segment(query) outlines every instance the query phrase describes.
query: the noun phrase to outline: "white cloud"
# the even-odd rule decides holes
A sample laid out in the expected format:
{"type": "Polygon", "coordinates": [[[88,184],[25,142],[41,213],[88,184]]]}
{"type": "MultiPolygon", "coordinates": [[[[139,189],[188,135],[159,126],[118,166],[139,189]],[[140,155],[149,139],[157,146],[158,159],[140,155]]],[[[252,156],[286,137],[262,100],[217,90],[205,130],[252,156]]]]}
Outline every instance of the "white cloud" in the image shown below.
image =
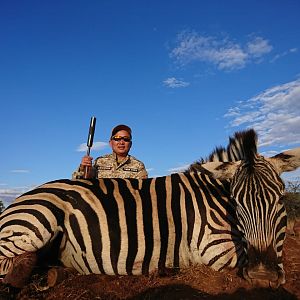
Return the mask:
{"type": "Polygon", "coordinates": [[[283,57],[284,57],[291,53],[295,53],[299,51],[298,50],[297,48],[292,48],[288,50],[276,55],[271,59],[271,63],[272,63],[283,57]]]}
{"type": "Polygon", "coordinates": [[[181,166],[168,169],[168,172],[171,173],[176,173],[185,171],[190,165],[191,164],[183,164],[185,165],[181,165],[181,166]]]}
{"type": "Polygon", "coordinates": [[[33,186],[27,187],[23,186],[25,187],[19,187],[3,189],[4,188],[0,189],[0,199],[3,203],[5,207],[6,207],[12,203],[17,197],[33,188],[33,186]]]}
{"type": "Polygon", "coordinates": [[[15,188],[10,188],[4,189],[0,189],[0,197],[9,195],[14,195],[23,193],[29,189],[30,188],[24,187],[17,187],[15,188]]]}
{"type": "Polygon", "coordinates": [[[254,56],[255,57],[259,57],[272,51],[273,47],[270,45],[268,41],[260,37],[254,37],[252,40],[247,43],[247,47],[246,50],[248,53],[249,54],[254,56]]]}
{"type": "Polygon", "coordinates": [[[227,38],[218,39],[218,38],[210,36],[203,36],[194,31],[182,31],[177,36],[176,46],[170,53],[170,57],[174,59],[178,64],[183,66],[196,61],[208,63],[212,64],[220,70],[232,70],[244,68],[246,64],[263,57],[267,53],[271,52],[273,47],[270,45],[268,40],[258,36],[253,36],[248,38],[248,42],[244,45],[238,43],[227,38]]]}
{"type": "MultiPolygon", "coordinates": [[[[101,150],[107,147],[108,145],[108,143],[104,142],[96,142],[94,143],[93,144],[93,148],[92,146],[91,150],[96,151],[101,150]]],[[[81,143],[83,144],[80,144],[76,150],[76,151],[81,152],[86,152],[88,148],[87,147],[86,143],[81,143]]]]}
{"type": "Polygon", "coordinates": [[[16,170],[12,170],[9,172],[16,173],[28,173],[31,171],[24,169],[14,169],[16,170]]]}
{"type": "Polygon", "coordinates": [[[300,80],[296,80],[291,82],[273,87],[266,90],[254,97],[245,101],[240,102],[237,106],[229,109],[225,116],[230,119],[230,127],[251,127],[256,129],[259,135],[260,146],[277,145],[294,145],[300,143],[300,80]]]}
{"type": "Polygon", "coordinates": [[[295,181],[299,182],[300,180],[300,168],[297,169],[297,170],[290,172],[286,172],[281,175],[285,182],[286,181],[295,181]]]}
{"type": "Polygon", "coordinates": [[[184,81],[179,79],[174,78],[176,77],[170,77],[172,78],[167,78],[167,79],[163,81],[164,85],[171,88],[180,88],[189,86],[190,83],[184,81]]]}

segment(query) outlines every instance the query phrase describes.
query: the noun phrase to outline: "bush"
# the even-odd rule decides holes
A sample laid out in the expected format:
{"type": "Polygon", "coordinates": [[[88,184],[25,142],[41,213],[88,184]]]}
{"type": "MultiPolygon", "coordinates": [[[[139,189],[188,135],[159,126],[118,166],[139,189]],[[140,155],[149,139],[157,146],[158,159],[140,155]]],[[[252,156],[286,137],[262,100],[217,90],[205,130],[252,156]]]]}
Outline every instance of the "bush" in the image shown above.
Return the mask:
{"type": "Polygon", "coordinates": [[[2,200],[0,198],[0,213],[2,213],[5,208],[2,200]]]}

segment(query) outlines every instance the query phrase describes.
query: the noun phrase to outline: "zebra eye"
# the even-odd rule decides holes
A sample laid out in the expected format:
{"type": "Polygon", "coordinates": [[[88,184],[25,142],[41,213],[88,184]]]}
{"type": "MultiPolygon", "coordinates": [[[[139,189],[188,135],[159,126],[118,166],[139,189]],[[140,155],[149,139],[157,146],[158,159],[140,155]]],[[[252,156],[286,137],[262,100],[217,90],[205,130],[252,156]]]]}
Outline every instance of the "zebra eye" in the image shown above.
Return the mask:
{"type": "Polygon", "coordinates": [[[282,196],[284,195],[280,196],[278,203],[281,204],[285,203],[284,202],[284,196],[282,196]]]}

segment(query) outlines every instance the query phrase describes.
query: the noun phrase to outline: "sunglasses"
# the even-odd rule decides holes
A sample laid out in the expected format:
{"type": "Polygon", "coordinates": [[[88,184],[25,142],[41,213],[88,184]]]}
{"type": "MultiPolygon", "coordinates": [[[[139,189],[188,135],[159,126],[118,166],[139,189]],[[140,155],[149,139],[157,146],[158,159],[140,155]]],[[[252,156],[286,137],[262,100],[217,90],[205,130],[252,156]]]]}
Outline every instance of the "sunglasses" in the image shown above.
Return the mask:
{"type": "Polygon", "coordinates": [[[112,137],[112,140],[116,141],[120,141],[123,140],[125,142],[131,142],[131,138],[126,136],[116,136],[112,137]]]}

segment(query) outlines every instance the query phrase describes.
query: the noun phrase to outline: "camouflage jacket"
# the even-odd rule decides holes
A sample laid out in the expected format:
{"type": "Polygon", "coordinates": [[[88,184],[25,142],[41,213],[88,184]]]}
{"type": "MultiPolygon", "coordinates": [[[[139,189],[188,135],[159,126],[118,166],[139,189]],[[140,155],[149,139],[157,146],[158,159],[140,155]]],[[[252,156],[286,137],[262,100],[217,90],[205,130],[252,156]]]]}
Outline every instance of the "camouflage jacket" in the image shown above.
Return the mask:
{"type": "MultiPolygon", "coordinates": [[[[139,178],[137,179],[147,178],[148,176],[147,172],[143,163],[134,157],[129,154],[121,163],[117,163],[116,155],[117,154],[113,153],[98,157],[94,162],[92,173],[92,178],[139,178]]],[[[84,169],[80,166],[78,170],[74,172],[72,178],[77,179],[83,178],[84,169]]]]}

